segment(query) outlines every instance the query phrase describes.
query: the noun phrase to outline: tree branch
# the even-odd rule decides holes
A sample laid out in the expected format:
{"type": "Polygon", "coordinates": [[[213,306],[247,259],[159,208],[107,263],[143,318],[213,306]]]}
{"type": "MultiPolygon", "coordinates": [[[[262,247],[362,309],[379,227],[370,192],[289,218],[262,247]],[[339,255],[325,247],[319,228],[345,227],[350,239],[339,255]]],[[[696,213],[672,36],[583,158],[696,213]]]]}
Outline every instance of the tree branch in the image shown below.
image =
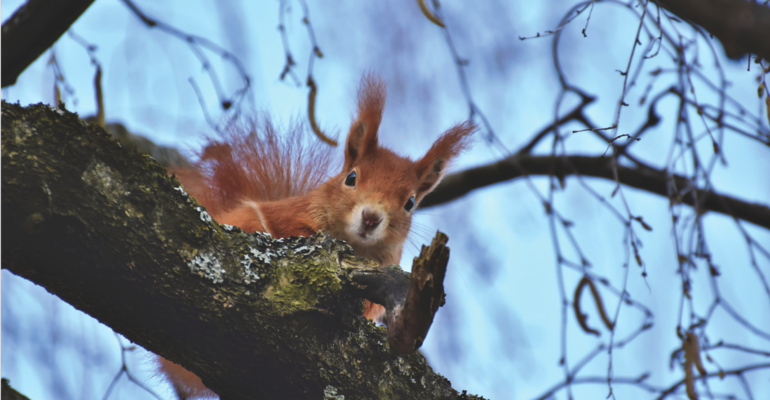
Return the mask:
{"type": "MultiPolygon", "coordinates": [[[[726,376],[734,375],[739,376],[748,372],[760,369],[770,369],[770,363],[766,363],[762,364],[756,364],[733,370],[729,370],[727,371],[721,370],[717,372],[708,373],[697,378],[698,380],[702,380],[717,377],[721,380],[726,376]]],[[[673,394],[678,388],[686,383],[686,379],[683,379],[677,382],[670,387],[662,391],[656,400],[661,400],[673,394]]]]}
{"type": "Polygon", "coordinates": [[[752,1],[738,0],[653,0],[679,17],[701,26],[720,40],[727,56],[733,59],[737,59],[748,53],[756,54],[770,61],[770,8],[752,1]]]}
{"type": "Polygon", "coordinates": [[[2,387],[0,391],[1,395],[2,395],[1,400],[30,400],[29,398],[21,394],[15,390],[11,387],[8,379],[3,378],[1,383],[2,387]]]}
{"type": "MultiPolygon", "coordinates": [[[[553,175],[561,179],[570,175],[578,175],[614,180],[614,176],[611,159],[602,157],[574,156],[563,157],[515,155],[497,162],[452,174],[443,179],[440,185],[421,202],[420,207],[424,208],[439,205],[456,199],[476,189],[530,175],[553,175]]],[[[692,188],[689,179],[678,175],[668,176],[665,171],[642,167],[635,168],[618,166],[618,178],[622,184],[674,199],[694,207],[697,199],[699,212],[713,211],[721,213],[770,229],[770,207],[761,204],[751,203],[729,196],[710,191],[692,188]]]]}
{"type": "MultiPolygon", "coordinates": [[[[354,257],[349,247],[321,234],[311,237],[277,241],[264,234],[247,235],[238,230],[215,224],[162,168],[145,156],[123,149],[99,128],[80,121],[75,115],[40,105],[24,108],[2,102],[2,267],[33,281],[142,346],[188,368],[223,398],[321,398],[326,394],[358,398],[462,398],[445,378],[433,372],[419,353],[397,356],[388,348],[383,330],[362,319],[358,293],[368,289],[354,278],[360,274],[392,276],[393,268],[382,271],[370,261],[354,257]]],[[[444,252],[439,245],[432,252],[444,252]]]]}
{"type": "Polygon", "coordinates": [[[26,68],[57,41],[95,0],[27,0],[2,26],[2,88],[15,84],[18,77],[26,68]]]}
{"type": "Polygon", "coordinates": [[[438,308],[444,305],[445,297],[443,282],[449,257],[449,250],[445,245],[448,238],[442,234],[435,237],[430,248],[423,247],[412,268],[412,277],[407,295],[402,309],[399,309],[398,318],[394,318],[388,321],[388,329],[394,333],[389,335],[391,346],[400,353],[405,354],[415,351],[421,346],[428,332],[438,308]]]}

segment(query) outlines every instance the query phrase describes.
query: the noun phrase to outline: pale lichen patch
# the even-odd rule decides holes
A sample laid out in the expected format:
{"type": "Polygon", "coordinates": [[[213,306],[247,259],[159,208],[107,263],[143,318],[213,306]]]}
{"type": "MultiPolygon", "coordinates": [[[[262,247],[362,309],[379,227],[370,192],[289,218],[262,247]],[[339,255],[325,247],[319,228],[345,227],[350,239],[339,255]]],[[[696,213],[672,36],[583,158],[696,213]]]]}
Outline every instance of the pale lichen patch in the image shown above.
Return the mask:
{"type": "Polygon", "coordinates": [[[314,249],[312,247],[306,246],[302,246],[295,249],[294,250],[294,254],[299,255],[308,255],[312,253],[314,249]]]}
{"type": "Polygon", "coordinates": [[[141,211],[137,209],[130,203],[125,203],[125,214],[130,218],[142,218],[144,215],[141,211]]]}
{"type": "Polygon", "coordinates": [[[410,379],[411,382],[416,384],[415,375],[410,364],[402,357],[398,357],[395,363],[396,364],[396,368],[401,375],[405,377],[410,379]]]}
{"type": "Polygon", "coordinates": [[[196,207],[196,209],[200,214],[200,218],[203,222],[207,223],[211,223],[214,221],[213,220],[206,210],[201,207],[196,207]]]}
{"type": "Polygon", "coordinates": [[[338,391],[337,390],[334,386],[328,385],[327,385],[323,392],[324,396],[323,399],[326,400],[344,400],[346,396],[342,395],[338,395],[338,391]]]}
{"type": "Polygon", "coordinates": [[[184,196],[182,197],[188,197],[188,194],[182,186],[178,186],[173,189],[179,192],[184,196]]]}
{"type": "Polygon", "coordinates": [[[244,284],[250,284],[260,279],[261,278],[256,270],[251,267],[256,265],[249,255],[244,255],[244,259],[240,261],[244,269],[243,274],[244,284]]]}
{"type": "Polygon", "coordinates": [[[255,248],[250,248],[249,250],[251,255],[254,259],[258,260],[264,264],[269,265],[271,264],[271,259],[277,255],[268,249],[263,252],[255,248]]]}
{"type": "Polygon", "coordinates": [[[63,116],[66,114],[65,111],[57,107],[55,107],[48,105],[47,107],[52,111],[56,112],[58,115],[63,116]]]}
{"type": "Polygon", "coordinates": [[[122,177],[119,172],[100,162],[93,162],[80,177],[85,183],[95,188],[101,194],[113,202],[118,202],[124,198],[127,192],[123,184],[122,177]]]}
{"type": "MultiPolygon", "coordinates": [[[[8,129],[13,135],[13,139],[15,144],[19,145],[23,143],[30,137],[38,134],[37,129],[25,121],[18,123],[18,129],[8,129]]],[[[11,157],[15,154],[11,153],[7,153],[5,147],[2,148],[4,158],[5,157],[11,157]]]]}
{"type": "Polygon", "coordinates": [[[213,283],[222,283],[225,272],[220,262],[213,253],[203,253],[197,255],[190,261],[186,264],[191,268],[191,271],[205,278],[212,280],[213,283]]]}

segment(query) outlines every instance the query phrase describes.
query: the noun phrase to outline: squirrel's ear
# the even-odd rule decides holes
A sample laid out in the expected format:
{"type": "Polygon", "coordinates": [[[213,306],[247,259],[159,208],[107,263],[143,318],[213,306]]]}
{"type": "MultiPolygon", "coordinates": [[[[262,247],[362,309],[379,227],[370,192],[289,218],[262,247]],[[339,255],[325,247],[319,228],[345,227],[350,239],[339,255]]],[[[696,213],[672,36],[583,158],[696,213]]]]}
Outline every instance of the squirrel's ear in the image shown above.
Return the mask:
{"type": "Polygon", "coordinates": [[[448,164],[462,151],[470,145],[473,133],[477,132],[477,127],[468,120],[451,128],[442,135],[432,146],[423,158],[416,163],[416,167],[419,180],[419,184],[416,196],[418,202],[427,194],[432,191],[440,181],[446,171],[448,164]]]}
{"type": "Polygon", "coordinates": [[[345,172],[358,160],[376,149],[378,145],[378,130],[382,117],[385,102],[386,92],[384,84],[375,75],[367,74],[363,76],[359,85],[357,102],[358,114],[351,126],[347,139],[345,149],[345,172]]]}

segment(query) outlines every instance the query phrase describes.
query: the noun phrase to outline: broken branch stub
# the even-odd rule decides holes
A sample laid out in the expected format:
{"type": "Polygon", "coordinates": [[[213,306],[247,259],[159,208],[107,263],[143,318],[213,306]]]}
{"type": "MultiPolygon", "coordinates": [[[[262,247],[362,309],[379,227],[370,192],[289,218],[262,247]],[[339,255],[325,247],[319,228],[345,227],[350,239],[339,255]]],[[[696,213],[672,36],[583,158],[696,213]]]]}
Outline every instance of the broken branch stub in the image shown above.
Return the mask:
{"type": "Polygon", "coordinates": [[[343,267],[349,271],[351,280],[360,296],[372,302],[383,305],[387,312],[385,319],[388,327],[388,341],[393,351],[400,354],[415,352],[422,344],[431,326],[436,312],[445,302],[445,294],[443,284],[449,257],[449,249],[446,245],[448,238],[444,233],[437,232],[429,248],[423,245],[420,255],[414,259],[411,275],[407,274],[398,266],[380,268],[375,265],[368,267],[343,263],[343,267]]]}
{"type": "Polygon", "coordinates": [[[448,238],[444,233],[437,232],[429,248],[423,245],[419,256],[414,260],[411,277],[405,299],[401,306],[388,311],[388,340],[391,347],[395,352],[402,354],[416,351],[422,344],[432,324],[435,315],[439,308],[445,304],[445,295],[443,283],[449,258],[449,249],[446,245],[448,238]]]}

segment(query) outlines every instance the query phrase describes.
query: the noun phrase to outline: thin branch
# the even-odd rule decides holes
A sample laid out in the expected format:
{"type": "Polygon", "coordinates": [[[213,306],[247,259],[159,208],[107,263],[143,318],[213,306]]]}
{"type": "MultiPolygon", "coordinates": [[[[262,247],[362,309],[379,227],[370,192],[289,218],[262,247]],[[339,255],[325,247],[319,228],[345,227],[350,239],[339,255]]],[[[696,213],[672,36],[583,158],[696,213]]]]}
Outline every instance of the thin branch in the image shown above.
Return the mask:
{"type": "Polygon", "coordinates": [[[719,343],[710,347],[704,348],[704,350],[709,350],[723,348],[736,350],[747,353],[752,354],[758,355],[766,357],[770,357],[770,352],[767,351],[754,349],[739,345],[725,343],[720,341],[719,343]]]}
{"type": "Polygon", "coordinates": [[[163,400],[160,396],[140,381],[133,376],[128,367],[126,356],[127,352],[135,350],[137,346],[125,346],[122,342],[118,333],[113,333],[121,349],[121,367],[109,386],[102,399],[107,400],[120,377],[125,374],[129,380],[151,395],[158,400],[163,400]]]}
{"type": "MultiPolygon", "coordinates": [[[[561,157],[545,156],[535,157],[513,156],[497,162],[452,174],[446,177],[436,189],[421,202],[420,207],[424,208],[443,204],[465,195],[476,189],[527,176],[514,166],[515,161],[529,175],[554,175],[562,178],[574,174],[611,180],[615,179],[610,159],[600,157],[574,156],[561,157]],[[566,160],[573,169],[566,168],[562,160],[566,160]]],[[[691,188],[700,200],[700,211],[712,211],[722,213],[770,229],[770,207],[710,191],[691,188]]],[[[669,179],[664,171],[648,168],[632,168],[620,165],[617,167],[620,184],[644,190],[648,192],[668,197],[669,193],[668,186],[669,179]]],[[[680,188],[690,187],[688,178],[678,175],[671,175],[670,179],[677,183],[680,188]]],[[[676,200],[692,206],[694,202],[691,196],[682,196],[676,200]]]]}
{"type": "Polygon", "coordinates": [[[151,17],[143,11],[131,0],[121,0],[132,13],[149,28],[156,28],[168,34],[178,38],[189,46],[190,50],[200,62],[204,71],[208,74],[210,80],[217,94],[220,106],[223,111],[238,110],[242,101],[251,88],[251,78],[247,73],[245,67],[236,55],[205,37],[187,33],[180,30],[160,20],[151,17]],[[242,80],[242,86],[229,95],[225,95],[218,78],[204,49],[219,56],[222,61],[229,62],[235,68],[242,80]]]}
{"type": "MultiPolygon", "coordinates": [[[[570,382],[562,382],[556,385],[545,393],[536,399],[540,400],[552,399],[554,394],[570,385],[593,384],[606,383],[607,379],[606,377],[601,377],[597,376],[595,377],[585,377],[577,378],[570,382]]],[[[625,377],[613,378],[612,382],[615,384],[636,386],[649,392],[654,393],[659,391],[659,389],[643,381],[647,378],[646,374],[636,378],[629,378],[625,377]]]]}
{"type": "MultiPolygon", "coordinates": [[[[721,379],[725,376],[733,375],[738,376],[750,371],[765,369],[770,369],[770,363],[766,363],[762,364],[756,364],[733,370],[709,373],[700,377],[699,380],[704,380],[716,377],[721,379]]],[[[685,384],[685,378],[677,382],[668,388],[662,391],[657,400],[661,400],[671,395],[681,386],[685,384]]]]}

